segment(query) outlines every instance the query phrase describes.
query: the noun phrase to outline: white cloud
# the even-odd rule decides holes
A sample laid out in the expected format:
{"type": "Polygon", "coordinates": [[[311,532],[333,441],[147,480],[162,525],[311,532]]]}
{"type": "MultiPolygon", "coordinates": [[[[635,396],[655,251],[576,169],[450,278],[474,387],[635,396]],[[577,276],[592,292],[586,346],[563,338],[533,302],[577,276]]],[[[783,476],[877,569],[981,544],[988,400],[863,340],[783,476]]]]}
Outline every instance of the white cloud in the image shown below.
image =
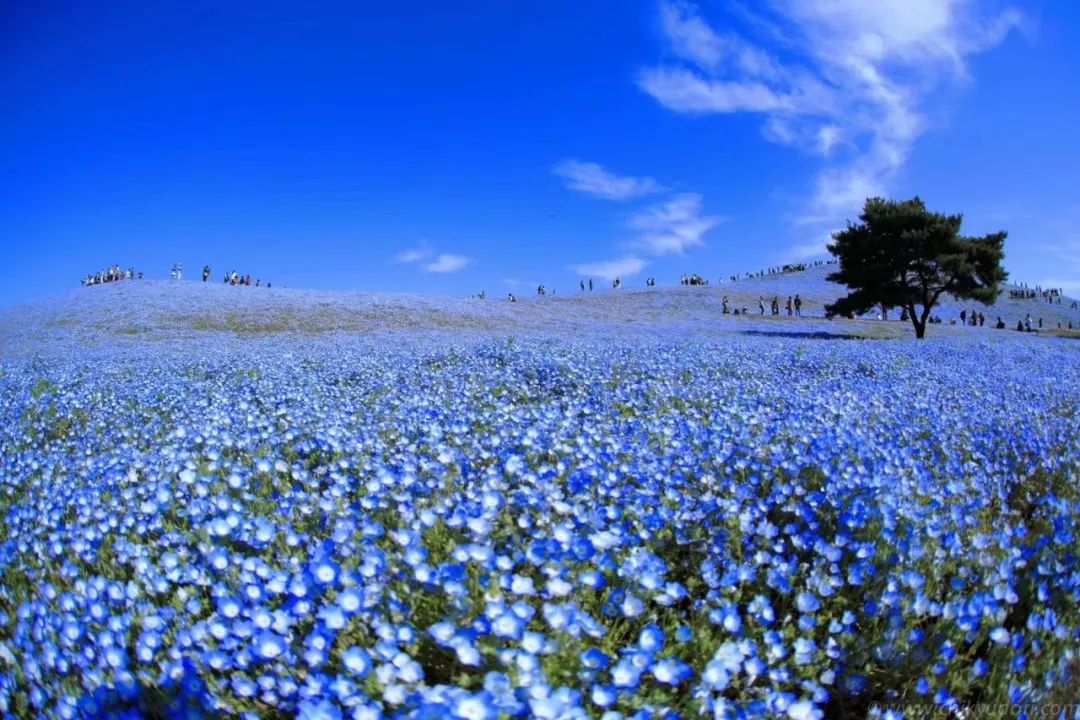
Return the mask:
{"type": "Polygon", "coordinates": [[[792,110],[792,100],[761,83],[755,82],[738,82],[707,79],[692,71],[682,69],[655,68],[642,71],[637,81],[640,87],[670,109],[686,113],[724,113],[740,111],[761,112],[792,110]]]}
{"type": "Polygon", "coordinates": [[[470,258],[460,255],[449,253],[441,253],[436,256],[431,244],[425,241],[420,243],[417,247],[402,251],[393,256],[396,262],[411,264],[417,264],[425,273],[451,273],[461,270],[471,262],[470,258]]]}
{"type": "Polygon", "coordinates": [[[582,277],[596,277],[610,281],[618,277],[628,277],[639,273],[646,265],[645,261],[635,256],[629,256],[618,259],[581,264],[573,267],[574,271],[582,277]]]}
{"type": "MultiPolygon", "coordinates": [[[[943,79],[967,79],[966,57],[998,45],[1024,19],[1016,10],[989,13],[983,0],[768,0],[762,4],[767,17],[751,23],[783,46],[783,55],[772,54],[750,39],[735,35],[721,36],[711,29],[694,6],[680,0],[660,0],[661,27],[670,50],[691,65],[668,64],[641,70],[637,79],[639,88],[673,111],[692,114],[749,112],[764,115],[763,134],[769,141],[798,147],[827,159],[816,182],[810,210],[815,214],[837,217],[857,209],[868,194],[882,193],[907,161],[916,140],[927,126],[923,107],[928,96],[943,79]]],[[[752,11],[742,8],[743,21],[752,11]]]]}
{"type": "Polygon", "coordinates": [[[607,171],[599,164],[579,161],[574,159],[567,159],[556,165],[552,172],[564,179],[568,188],[591,195],[614,200],[625,200],[652,194],[663,190],[662,186],[650,177],[617,176],[607,171]]]}
{"type": "Polygon", "coordinates": [[[433,254],[432,248],[425,242],[414,248],[402,251],[395,255],[395,261],[403,263],[414,263],[419,262],[428,258],[433,254]]]}
{"type": "Polygon", "coordinates": [[[702,196],[692,193],[687,193],[674,196],[669,200],[652,206],[634,215],[630,224],[638,233],[636,245],[652,255],[680,254],[690,247],[703,244],[704,235],[722,222],[722,218],[715,216],[702,216],[702,196]]]}
{"type": "Polygon", "coordinates": [[[502,282],[505,286],[512,287],[516,287],[521,285],[521,281],[519,279],[510,277],[502,278],[502,282]]]}
{"type": "Polygon", "coordinates": [[[470,258],[459,255],[447,253],[442,253],[432,261],[424,264],[423,268],[426,272],[433,273],[449,273],[456,272],[464,268],[471,262],[470,258]]]}
{"type": "Polygon", "coordinates": [[[673,51],[683,58],[706,68],[714,66],[719,62],[722,56],[722,42],[712,29],[697,16],[693,6],[678,0],[661,4],[660,11],[662,27],[671,44],[673,51]]]}

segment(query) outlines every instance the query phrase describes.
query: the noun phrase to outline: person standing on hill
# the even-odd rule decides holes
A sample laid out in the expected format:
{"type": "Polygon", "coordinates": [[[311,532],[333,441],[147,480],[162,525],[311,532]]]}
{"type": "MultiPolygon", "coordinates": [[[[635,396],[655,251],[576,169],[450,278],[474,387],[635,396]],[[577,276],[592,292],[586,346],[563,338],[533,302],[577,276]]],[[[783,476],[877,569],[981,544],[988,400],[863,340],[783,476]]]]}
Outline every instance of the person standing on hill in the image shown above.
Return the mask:
{"type": "Polygon", "coordinates": [[[792,317],[793,311],[793,301],[790,295],[787,299],[786,306],[787,315],[792,317]]]}
{"type": "Polygon", "coordinates": [[[202,282],[206,283],[211,273],[211,266],[208,264],[204,266],[202,274],[202,282]]]}
{"type": "Polygon", "coordinates": [[[802,301],[799,295],[797,294],[794,299],[794,303],[795,313],[796,316],[801,317],[801,313],[802,301]]]}
{"type": "Polygon", "coordinates": [[[764,304],[763,299],[760,295],[759,298],[759,314],[763,316],[765,311],[765,307],[764,304]]]}
{"type": "Polygon", "coordinates": [[[594,291],[593,290],[593,280],[589,277],[588,283],[588,287],[590,292],[594,291]]]}
{"type": "Polygon", "coordinates": [[[581,290],[582,294],[585,290],[585,282],[586,281],[583,280],[579,281],[580,292],[581,290]]]}

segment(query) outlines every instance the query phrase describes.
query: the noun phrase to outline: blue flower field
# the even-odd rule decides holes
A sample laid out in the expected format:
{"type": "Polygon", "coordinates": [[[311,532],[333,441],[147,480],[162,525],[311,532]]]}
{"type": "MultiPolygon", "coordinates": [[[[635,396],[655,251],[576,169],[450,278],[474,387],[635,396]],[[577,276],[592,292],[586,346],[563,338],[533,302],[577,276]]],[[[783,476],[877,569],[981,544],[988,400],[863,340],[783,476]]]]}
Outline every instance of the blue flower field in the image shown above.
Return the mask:
{"type": "Polygon", "coordinates": [[[64,327],[11,350],[0,362],[0,713],[17,717],[590,718],[754,718],[915,717],[903,707],[938,707],[945,718],[978,704],[1025,707],[1075,702],[1080,684],[1080,348],[1071,340],[957,331],[926,341],[837,339],[846,324],[807,339],[764,330],[693,337],[657,322],[630,331],[446,332],[303,335],[286,328],[253,337],[190,325],[170,339],[150,320],[134,318],[149,337],[80,344],[64,327]]]}

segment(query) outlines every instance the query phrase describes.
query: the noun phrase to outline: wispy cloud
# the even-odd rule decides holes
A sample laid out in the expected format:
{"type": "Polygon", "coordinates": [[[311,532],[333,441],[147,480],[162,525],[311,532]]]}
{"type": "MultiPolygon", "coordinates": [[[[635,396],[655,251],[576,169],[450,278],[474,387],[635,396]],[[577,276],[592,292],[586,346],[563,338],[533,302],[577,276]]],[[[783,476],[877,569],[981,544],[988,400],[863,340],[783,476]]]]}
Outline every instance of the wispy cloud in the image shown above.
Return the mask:
{"type": "MultiPolygon", "coordinates": [[[[762,15],[749,24],[783,45],[783,55],[772,53],[750,38],[733,33],[718,33],[708,25],[692,4],[678,0],[660,0],[660,20],[669,51],[682,60],[640,70],[637,81],[642,90],[673,111],[694,114],[748,112],[764,115],[763,135],[772,142],[793,146],[824,158],[807,212],[813,216],[834,219],[857,208],[867,196],[884,193],[911,153],[913,144],[929,124],[924,114],[923,103],[941,79],[967,80],[966,58],[997,45],[1022,22],[1021,14],[1011,9],[991,14],[982,0],[766,0],[762,15]]],[[[742,9],[744,25],[749,11],[742,9]]]]}
{"type": "Polygon", "coordinates": [[[428,243],[424,242],[416,247],[399,252],[394,256],[395,262],[406,263],[416,263],[428,259],[433,254],[433,250],[428,243]]]}
{"type": "Polygon", "coordinates": [[[682,254],[687,248],[703,244],[704,235],[723,221],[722,217],[702,215],[702,198],[698,193],[684,193],[637,213],[631,219],[630,225],[639,234],[634,244],[642,250],[653,255],[682,254]]]}
{"type": "Polygon", "coordinates": [[[660,5],[660,13],[662,28],[671,46],[672,51],[681,57],[702,67],[710,68],[716,66],[725,54],[722,41],[712,30],[691,8],[680,2],[665,2],[660,5]]]}
{"type": "Polygon", "coordinates": [[[596,277],[610,281],[618,277],[628,277],[639,273],[646,265],[645,261],[635,256],[630,256],[611,260],[586,263],[574,266],[573,270],[582,277],[596,277]]]}
{"type": "Polygon", "coordinates": [[[449,253],[443,253],[436,255],[434,248],[427,242],[422,242],[417,247],[404,250],[394,255],[395,262],[417,265],[423,271],[429,273],[451,273],[461,270],[471,262],[470,258],[461,255],[449,253]]]}
{"type": "Polygon", "coordinates": [[[464,268],[471,262],[470,258],[459,255],[447,253],[442,253],[432,261],[424,264],[423,268],[426,272],[433,273],[451,273],[456,272],[464,268]]]}
{"type": "Polygon", "coordinates": [[[644,177],[618,176],[606,170],[599,164],[568,159],[559,163],[553,168],[553,172],[564,180],[568,188],[584,193],[608,199],[625,200],[636,198],[662,191],[663,187],[652,178],[644,177]]]}

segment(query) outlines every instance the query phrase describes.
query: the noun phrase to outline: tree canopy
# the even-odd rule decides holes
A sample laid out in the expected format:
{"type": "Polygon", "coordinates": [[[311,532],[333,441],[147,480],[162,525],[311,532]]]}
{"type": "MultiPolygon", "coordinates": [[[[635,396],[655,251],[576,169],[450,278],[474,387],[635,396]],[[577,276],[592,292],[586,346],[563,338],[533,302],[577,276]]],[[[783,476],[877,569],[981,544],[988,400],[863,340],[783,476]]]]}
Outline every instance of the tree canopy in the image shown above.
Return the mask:
{"type": "Polygon", "coordinates": [[[1005,231],[979,237],[960,236],[962,216],[930,212],[919,197],[904,201],[875,198],[868,198],[856,224],[848,223],[846,229],[833,234],[828,250],[839,260],[839,269],[828,276],[828,280],[846,285],[850,294],[825,307],[827,314],[846,316],[866,312],[876,307],[906,309],[919,339],[924,338],[927,319],[943,294],[993,305],[1007,276],[1003,266],[1005,231]]]}

